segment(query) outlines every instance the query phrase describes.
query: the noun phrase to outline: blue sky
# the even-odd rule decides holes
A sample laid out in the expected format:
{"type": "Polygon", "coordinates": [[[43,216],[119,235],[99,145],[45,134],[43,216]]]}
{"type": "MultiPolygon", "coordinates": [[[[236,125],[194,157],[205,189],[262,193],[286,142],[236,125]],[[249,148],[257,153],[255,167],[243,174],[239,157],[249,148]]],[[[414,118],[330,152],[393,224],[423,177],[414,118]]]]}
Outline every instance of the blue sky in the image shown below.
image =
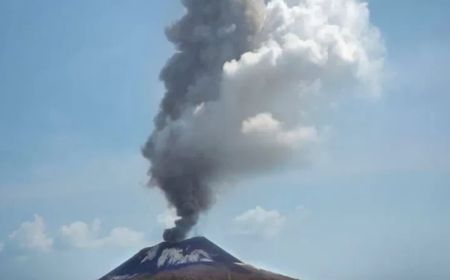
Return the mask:
{"type": "MultiPolygon", "coordinates": [[[[145,188],[148,164],[140,155],[140,150],[152,128],[152,121],[164,89],[158,79],[159,71],[173,50],[164,37],[163,28],[183,13],[179,1],[156,1],[134,0],[60,1],[0,0],[0,276],[6,279],[95,279],[117,265],[139,249],[159,242],[167,217],[166,202],[158,190],[145,188]]],[[[387,79],[382,97],[377,100],[348,99],[332,116],[333,121],[330,136],[323,144],[321,155],[311,166],[298,170],[286,170],[239,182],[224,193],[196,230],[248,262],[308,280],[373,279],[445,279],[450,277],[450,224],[449,220],[450,174],[450,78],[450,18],[448,1],[371,0],[369,4],[373,21],[381,30],[388,50],[386,67],[387,79]],[[239,221],[247,221],[256,215],[264,216],[264,222],[249,228],[239,228],[239,221]]]]}

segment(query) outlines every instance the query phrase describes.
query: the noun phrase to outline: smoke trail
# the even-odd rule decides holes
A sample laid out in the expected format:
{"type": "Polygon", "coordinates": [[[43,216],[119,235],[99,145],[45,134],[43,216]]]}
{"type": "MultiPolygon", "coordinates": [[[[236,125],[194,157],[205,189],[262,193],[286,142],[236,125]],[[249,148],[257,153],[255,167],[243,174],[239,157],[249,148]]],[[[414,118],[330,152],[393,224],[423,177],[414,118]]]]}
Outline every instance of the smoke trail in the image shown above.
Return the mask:
{"type": "Polygon", "coordinates": [[[197,222],[200,214],[212,205],[216,183],[229,176],[239,176],[268,171],[291,160],[293,153],[300,156],[307,153],[309,145],[320,137],[320,123],[317,118],[335,98],[357,90],[366,93],[376,94],[379,90],[379,77],[383,62],[383,48],[378,32],[370,23],[367,5],[356,0],[183,0],[187,15],[167,30],[167,36],[177,48],[177,52],[168,62],[161,74],[167,90],[161,105],[161,109],[155,120],[155,129],[144,147],[143,153],[152,163],[150,173],[154,182],[164,193],[170,204],[176,208],[179,217],[174,228],[166,230],[163,237],[167,241],[177,241],[182,239],[197,222]]]}

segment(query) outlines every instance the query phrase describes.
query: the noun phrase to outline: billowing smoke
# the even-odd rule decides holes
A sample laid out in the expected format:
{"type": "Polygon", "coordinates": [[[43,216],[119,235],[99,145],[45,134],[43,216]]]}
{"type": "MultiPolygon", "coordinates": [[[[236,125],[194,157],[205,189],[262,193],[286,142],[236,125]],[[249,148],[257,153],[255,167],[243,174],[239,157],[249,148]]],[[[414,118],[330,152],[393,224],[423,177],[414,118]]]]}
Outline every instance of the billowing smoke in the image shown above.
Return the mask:
{"type": "Polygon", "coordinates": [[[201,213],[209,209],[213,203],[218,184],[227,179],[266,172],[289,163],[308,154],[309,147],[320,138],[322,127],[319,116],[324,114],[338,98],[354,93],[376,95],[380,89],[380,74],[383,64],[383,46],[377,29],[370,24],[367,4],[354,0],[183,0],[187,14],[167,30],[167,36],[178,50],[162,71],[161,76],[167,90],[161,104],[161,109],[155,120],[155,129],[144,147],[144,156],[151,161],[150,174],[154,183],[163,191],[171,206],[175,208],[179,217],[174,228],[165,231],[164,240],[174,242],[184,239],[189,231],[197,222],[201,213]]]}

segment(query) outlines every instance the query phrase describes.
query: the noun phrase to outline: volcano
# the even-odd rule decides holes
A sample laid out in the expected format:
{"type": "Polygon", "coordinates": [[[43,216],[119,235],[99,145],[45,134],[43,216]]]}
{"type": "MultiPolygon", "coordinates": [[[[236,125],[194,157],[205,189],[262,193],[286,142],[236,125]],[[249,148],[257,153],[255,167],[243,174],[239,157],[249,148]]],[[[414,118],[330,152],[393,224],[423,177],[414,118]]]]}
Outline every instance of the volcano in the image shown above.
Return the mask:
{"type": "Polygon", "coordinates": [[[216,280],[228,280],[232,279],[247,280],[294,280],[294,279],[259,269],[244,263],[204,237],[196,237],[190,239],[175,243],[164,242],[152,247],[143,249],[130,259],[100,279],[99,280],[174,280],[181,279],[216,280]]]}

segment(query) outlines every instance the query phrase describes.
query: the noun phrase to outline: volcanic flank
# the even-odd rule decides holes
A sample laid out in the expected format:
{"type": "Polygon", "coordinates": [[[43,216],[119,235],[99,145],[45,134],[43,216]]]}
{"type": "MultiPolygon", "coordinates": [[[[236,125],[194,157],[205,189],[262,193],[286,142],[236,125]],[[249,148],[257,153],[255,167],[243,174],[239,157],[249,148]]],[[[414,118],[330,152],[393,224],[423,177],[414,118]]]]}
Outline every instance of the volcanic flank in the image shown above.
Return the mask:
{"type": "Polygon", "coordinates": [[[197,237],[176,243],[164,242],[152,247],[143,249],[130,259],[100,279],[101,280],[124,280],[171,279],[176,280],[180,279],[219,280],[240,279],[245,280],[249,279],[276,280],[293,280],[293,279],[266,271],[258,269],[244,263],[207,239],[203,237],[197,237]]]}

